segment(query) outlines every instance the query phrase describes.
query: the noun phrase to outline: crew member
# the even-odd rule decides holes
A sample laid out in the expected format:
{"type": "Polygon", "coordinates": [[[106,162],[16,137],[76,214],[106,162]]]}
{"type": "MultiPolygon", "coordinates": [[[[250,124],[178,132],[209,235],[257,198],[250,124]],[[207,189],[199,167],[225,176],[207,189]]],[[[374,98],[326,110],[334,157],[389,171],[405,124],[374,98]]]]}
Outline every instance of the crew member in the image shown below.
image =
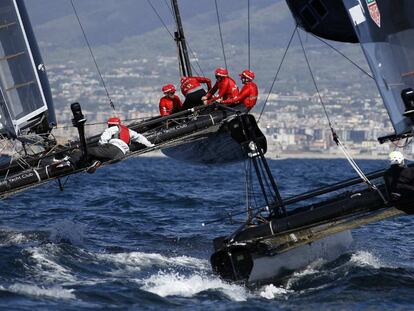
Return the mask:
{"type": "Polygon", "coordinates": [[[203,83],[207,85],[207,90],[211,90],[211,79],[204,77],[200,77],[194,76],[196,77],[181,77],[181,93],[185,96],[185,100],[183,104],[183,109],[189,109],[198,106],[203,105],[202,99],[206,94],[206,90],[200,85],[203,83]]]}
{"type": "Polygon", "coordinates": [[[95,160],[92,165],[88,168],[87,172],[92,173],[101,165],[101,161],[104,161],[120,159],[126,155],[130,150],[131,141],[142,144],[149,148],[155,146],[144,136],[122,125],[120,119],[116,117],[112,117],[107,120],[108,128],[101,134],[98,147],[92,147],[88,149],[88,155],[90,158],[95,160]]]}
{"type": "Polygon", "coordinates": [[[404,156],[401,152],[397,151],[392,151],[389,156],[390,168],[385,172],[384,177],[385,183],[389,196],[391,200],[399,200],[404,199],[410,196],[413,197],[414,195],[414,168],[405,166],[404,156]]]}
{"type": "Polygon", "coordinates": [[[162,116],[166,116],[179,112],[182,108],[183,105],[180,99],[175,93],[176,90],[174,85],[170,84],[169,84],[162,86],[162,91],[164,95],[160,100],[159,105],[160,115],[162,116]]]}
{"type": "Polygon", "coordinates": [[[234,97],[238,95],[239,91],[235,81],[229,76],[227,69],[219,67],[215,71],[216,83],[208,92],[205,97],[202,98],[203,101],[207,101],[208,104],[215,101],[218,99],[226,100],[234,97]],[[218,94],[216,96],[212,96],[217,92],[218,90],[218,94]]]}
{"type": "Polygon", "coordinates": [[[232,98],[224,100],[217,100],[223,104],[233,105],[240,103],[244,104],[245,108],[249,111],[253,108],[257,101],[258,95],[258,90],[257,85],[252,81],[255,77],[255,72],[248,70],[244,70],[240,75],[243,86],[239,94],[232,98]]]}

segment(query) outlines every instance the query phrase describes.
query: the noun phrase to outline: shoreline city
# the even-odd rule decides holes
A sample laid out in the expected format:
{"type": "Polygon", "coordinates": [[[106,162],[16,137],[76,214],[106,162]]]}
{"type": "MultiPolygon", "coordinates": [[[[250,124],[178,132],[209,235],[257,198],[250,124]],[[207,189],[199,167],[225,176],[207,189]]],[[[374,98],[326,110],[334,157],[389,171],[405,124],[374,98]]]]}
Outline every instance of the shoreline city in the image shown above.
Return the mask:
{"type": "MultiPolygon", "coordinates": [[[[268,141],[268,157],[273,159],[284,158],[343,158],[342,153],[333,141],[331,131],[318,99],[317,94],[297,91],[265,94],[265,90],[260,89],[259,101],[252,113],[258,118],[262,103],[268,97],[266,110],[260,120],[260,126],[268,141]]],[[[340,138],[353,157],[361,159],[385,159],[393,147],[389,144],[379,144],[376,138],[392,133],[392,128],[380,97],[368,98],[356,85],[346,96],[342,96],[337,92],[324,90],[321,95],[329,113],[334,120],[333,124],[340,138]]],[[[104,129],[106,120],[111,114],[105,95],[95,72],[86,68],[77,71],[66,64],[48,66],[48,73],[54,99],[59,125],[53,132],[60,142],[72,138],[76,138],[76,130],[71,125],[71,115],[69,103],[77,101],[82,104],[84,112],[92,126],[87,127],[87,134],[93,135],[104,129]]],[[[135,59],[122,62],[104,76],[112,91],[111,98],[118,105],[117,110],[124,120],[140,120],[158,115],[158,104],[160,96],[160,73],[152,72],[145,78],[154,80],[154,86],[139,86],[142,75],[136,72],[147,72],[146,67],[148,61],[135,59]]],[[[174,58],[160,59],[164,67],[175,62],[174,58]]]]}

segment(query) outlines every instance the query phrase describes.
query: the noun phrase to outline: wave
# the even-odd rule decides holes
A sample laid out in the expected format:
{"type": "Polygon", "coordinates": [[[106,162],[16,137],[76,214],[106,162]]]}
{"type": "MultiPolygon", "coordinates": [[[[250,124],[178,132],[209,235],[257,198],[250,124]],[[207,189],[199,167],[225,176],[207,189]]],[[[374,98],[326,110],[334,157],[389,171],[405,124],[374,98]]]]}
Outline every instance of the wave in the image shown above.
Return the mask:
{"type": "Polygon", "coordinates": [[[375,269],[386,268],[391,268],[390,266],[384,263],[383,263],[377,258],[374,255],[367,251],[358,251],[352,255],[350,259],[350,263],[356,265],[354,266],[363,267],[370,267],[375,269]]]}
{"type": "Polygon", "coordinates": [[[127,271],[141,271],[141,269],[155,267],[160,268],[175,267],[180,267],[204,271],[210,269],[209,263],[207,260],[186,256],[169,257],[156,253],[132,252],[128,253],[106,254],[96,254],[97,259],[100,260],[112,263],[119,269],[110,273],[113,274],[121,274],[127,271]]]}
{"type": "Polygon", "coordinates": [[[1,231],[0,234],[0,246],[6,246],[17,245],[25,243],[29,241],[31,237],[29,237],[24,234],[19,232],[7,231],[1,231]]]}
{"type": "Polygon", "coordinates": [[[24,265],[27,269],[33,272],[35,276],[40,278],[44,281],[53,282],[57,281],[74,282],[76,279],[70,270],[59,264],[57,259],[61,253],[59,248],[57,245],[49,243],[41,246],[28,248],[26,251],[31,259],[34,261],[24,265]]]}
{"type": "Polygon", "coordinates": [[[259,296],[266,299],[270,299],[281,298],[285,297],[289,294],[295,292],[292,290],[290,290],[283,287],[278,287],[273,284],[269,284],[260,288],[257,292],[258,296],[259,296]]]}
{"type": "Polygon", "coordinates": [[[209,291],[217,291],[221,293],[231,300],[236,301],[246,301],[251,295],[245,287],[239,285],[226,283],[218,277],[210,276],[206,274],[196,273],[187,276],[176,272],[167,272],[161,271],[154,275],[153,275],[146,279],[138,281],[139,283],[143,283],[141,289],[158,295],[162,297],[175,296],[188,297],[192,297],[202,292],[209,291]]]}
{"type": "Polygon", "coordinates": [[[49,240],[53,242],[58,243],[62,243],[62,242],[71,244],[76,245],[83,245],[83,240],[84,234],[86,227],[86,225],[78,223],[68,220],[62,220],[64,221],[59,221],[51,225],[49,240]]]}
{"type": "Polygon", "coordinates": [[[76,299],[76,297],[73,293],[75,289],[66,289],[58,286],[50,287],[44,287],[40,286],[17,283],[6,287],[2,287],[2,290],[11,292],[17,294],[32,296],[41,297],[48,297],[62,299],[76,299]]]}

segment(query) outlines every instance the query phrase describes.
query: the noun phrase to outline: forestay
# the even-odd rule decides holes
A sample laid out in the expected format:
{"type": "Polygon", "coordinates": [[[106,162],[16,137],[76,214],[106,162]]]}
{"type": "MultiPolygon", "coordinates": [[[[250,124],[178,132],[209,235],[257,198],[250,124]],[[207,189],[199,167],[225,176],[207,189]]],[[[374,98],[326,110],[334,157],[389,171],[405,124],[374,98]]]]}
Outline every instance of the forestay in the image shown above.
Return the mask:
{"type": "MultiPolygon", "coordinates": [[[[24,4],[22,0],[1,0],[0,5],[0,109],[1,114],[0,119],[0,133],[12,137],[19,136],[22,129],[37,127],[40,123],[49,125],[55,123],[55,118],[50,90],[46,74],[27,14],[24,4]]],[[[35,132],[45,132],[41,130],[35,132]]]]}
{"type": "Polygon", "coordinates": [[[401,90],[408,88],[414,88],[414,21],[412,16],[414,12],[414,2],[411,0],[400,0],[396,1],[382,0],[342,0],[348,12],[370,67],[373,73],[380,92],[397,135],[411,131],[412,124],[410,120],[403,116],[405,107],[401,97],[401,90]]]}

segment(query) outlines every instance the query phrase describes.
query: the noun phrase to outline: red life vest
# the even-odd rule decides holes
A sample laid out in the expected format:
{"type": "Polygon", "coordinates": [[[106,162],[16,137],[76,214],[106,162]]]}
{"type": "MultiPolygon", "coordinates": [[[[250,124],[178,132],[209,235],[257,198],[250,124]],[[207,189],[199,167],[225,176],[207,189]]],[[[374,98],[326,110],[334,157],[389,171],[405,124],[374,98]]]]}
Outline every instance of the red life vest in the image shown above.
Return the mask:
{"type": "Polygon", "coordinates": [[[128,145],[130,144],[130,135],[129,130],[126,126],[122,125],[118,125],[119,132],[115,135],[116,137],[114,138],[117,138],[123,141],[128,145]]]}

